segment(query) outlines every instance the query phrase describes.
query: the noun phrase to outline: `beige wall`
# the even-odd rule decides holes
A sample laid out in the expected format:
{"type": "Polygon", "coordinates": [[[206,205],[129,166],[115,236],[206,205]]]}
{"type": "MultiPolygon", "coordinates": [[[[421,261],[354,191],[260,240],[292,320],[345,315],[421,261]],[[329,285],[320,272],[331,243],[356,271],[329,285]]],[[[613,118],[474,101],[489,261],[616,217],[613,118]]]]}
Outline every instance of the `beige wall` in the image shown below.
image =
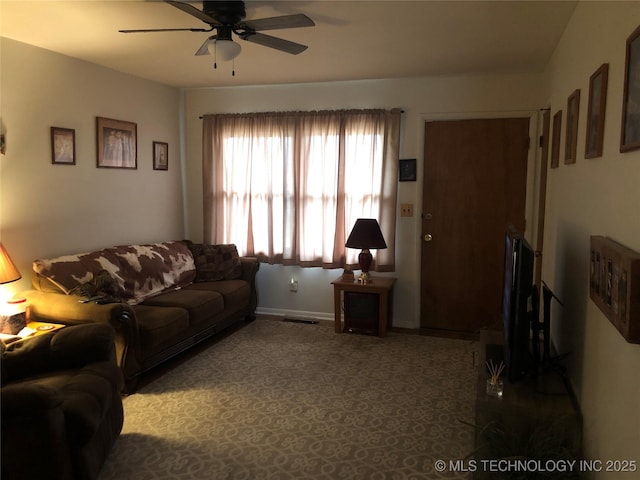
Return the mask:
{"type": "MultiPolygon", "coordinates": [[[[640,252],[640,151],[619,154],[626,38],[640,25],[640,2],[580,2],[548,67],[551,113],[563,110],[563,136],[566,128],[567,97],[576,89],[581,90],[577,163],[549,170],[543,277],[547,283],[564,302],[564,309],[555,304],[552,316],[554,339],[561,353],[569,353],[570,376],[578,395],[584,415],[585,454],[591,459],[626,459],[640,461],[640,345],[628,344],[589,298],[589,235],[605,235],[640,252]],[[584,160],[584,151],[590,75],[603,63],[610,63],[603,157],[584,160]]],[[[626,478],[622,474],[602,473],[597,478],[626,478]]],[[[564,137],[560,148],[564,152],[564,137]]]]}
{"type": "Polygon", "coordinates": [[[158,241],[183,238],[183,207],[179,144],[180,94],[177,90],[14,41],[1,38],[1,129],[7,139],[6,155],[0,156],[0,238],[21,271],[24,280],[6,286],[15,291],[29,287],[31,262],[35,258],[82,252],[115,244],[158,241]],[[96,116],[136,122],[138,130],[138,170],[96,169],[96,116]],[[51,165],[50,129],[52,125],[76,130],[76,165],[51,165]],[[169,143],[169,171],[153,171],[151,152],[153,140],[169,143]]]}
{"type": "MultiPolygon", "coordinates": [[[[398,203],[414,203],[416,215],[412,218],[398,218],[396,238],[397,270],[393,275],[399,279],[395,289],[394,314],[394,325],[407,328],[419,328],[420,225],[424,126],[426,120],[476,117],[513,116],[532,116],[532,137],[537,126],[537,112],[544,100],[542,75],[503,75],[494,76],[444,77],[255,87],[196,89],[186,91],[185,109],[186,127],[186,153],[188,217],[188,230],[191,238],[202,238],[201,135],[202,124],[199,115],[210,113],[357,108],[383,108],[400,107],[404,110],[401,137],[401,158],[418,158],[418,182],[399,182],[398,203]]],[[[262,312],[329,318],[333,317],[332,289],[330,282],[340,274],[340,270],[304,269],[293,267],[271,266],[262,264],[258,277],[259,307],[262,312]],[[292,277],[299,281],[298,293],[289,292],[289,282],[292,277]]],[[[532,146],[531,155],[532,168],[536,160],[536,151],[532,146]]],[[[534,190],[532,181],[529,194],[534,190]]]]}

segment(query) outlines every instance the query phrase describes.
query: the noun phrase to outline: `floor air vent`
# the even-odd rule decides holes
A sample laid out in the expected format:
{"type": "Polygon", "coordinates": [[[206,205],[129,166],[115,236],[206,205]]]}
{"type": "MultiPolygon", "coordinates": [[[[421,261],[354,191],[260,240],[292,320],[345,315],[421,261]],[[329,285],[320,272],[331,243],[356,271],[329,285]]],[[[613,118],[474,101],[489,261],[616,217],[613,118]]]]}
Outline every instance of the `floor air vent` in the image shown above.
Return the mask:
{"type": "Polygon", "coordinates": [[[311,324],[318,324],[319,322],[318,320],[302,319],[288,318],[284,318],[283,321],[288,322],[294,323],[311,324]]]}

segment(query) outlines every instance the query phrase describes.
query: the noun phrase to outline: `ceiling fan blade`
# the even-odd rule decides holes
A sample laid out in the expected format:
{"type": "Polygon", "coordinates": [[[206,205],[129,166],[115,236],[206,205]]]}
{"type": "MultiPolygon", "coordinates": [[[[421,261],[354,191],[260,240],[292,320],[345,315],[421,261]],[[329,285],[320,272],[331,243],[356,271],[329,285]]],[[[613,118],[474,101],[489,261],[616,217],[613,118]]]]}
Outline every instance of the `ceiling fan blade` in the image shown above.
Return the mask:
{"type": "Polygon", "coordinates": [[[258,33],[247,32],[240,34],[241,38],[247,41],[283,51],[284,52],[296,55],[306,50],[308,47],[304,45],[279,38],[264,34],[258,33]]]}
{"type": "Polygon", "coordinates": [[[315,23],[310,18],[303,14],[295,14],[290,15],[259,19],[246,21],[241,23],[241,27],[247,27],[252,30],[257,31],[292,28],[307,27],[315,26],[315,23]]]}
{"type": "Polygon", "coordinates": [[[163,28],[161,29],[135,29],[119,30],[120,33],[142,33],[157,32],[176,31],[180,31],[203,32],[207,32],[213,29],[193,28],[163,28]]]}
{"type": "Polygon", "coordinates": [[[196,56],[207,55],[209,54],[208,46],[210,41],[216,40],[217,36],[215,35],[208,37],[195,54],[196,56]]]}
{"type": "Polygon", "coordinates": [[[193,16],[210,25],[220,25],[220,23],[211,16],[189,4],[184,3],[172,0],[163,0],[167,3],[193,16]]]}

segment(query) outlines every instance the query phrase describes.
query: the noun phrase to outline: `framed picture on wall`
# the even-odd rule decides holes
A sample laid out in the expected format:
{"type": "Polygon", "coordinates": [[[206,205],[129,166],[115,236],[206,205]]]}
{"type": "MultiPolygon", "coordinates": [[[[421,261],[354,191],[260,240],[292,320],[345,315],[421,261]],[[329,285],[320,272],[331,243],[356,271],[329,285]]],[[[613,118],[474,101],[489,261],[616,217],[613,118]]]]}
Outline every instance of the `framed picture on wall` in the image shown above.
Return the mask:
{"type": "Polygon", "coordinates": [[[51,127],[51,139],[52,161],[53,164],[69,165],[75,165],[76,161],[75,146],[75,130],[73,129],[58,127],[51,127]]]}
{"type": "Polygon", "coordinates": [[[585,158],[594,158],[602,156],[603,148],[603,139],[605,118],[606,98],[607,90],[609,65],[605,63],[598,68],[590,77],[589,90],[589,99],[587,117],[587,125],[585,151],[585,158]]]}
{"type": "Polygon", "coordinates": [[[550,164],[551,168],[558,168],[559,164],[560,150],[561,130],[562,122],[562,110],[559,110],[554,114],[553,119],[552,132],[551,155],[551,162],[550,164]]]}
{"type": "Polygon", "coordinates": [[[622,121],[620,151],[623,152],[634,150],[640,148],[640,26],[628,38],[626,42],[626,55],[624,85],[622,121]]]}
{"type": "Polygon", "coordinates": [[[580,90],[576,89],[568,98],[567,105],[567,119],[566,126],[565,149],[565,164],[572,164],[576,162],[577,156],[577,146],[578,124],[579,110],[580,94],[580,90]]]}
{"type": "Polygon", "coordinates": [[[168,170],[168,143],[153,141],[153,170],[168,170]]]}
{"type": "Polygon", "coordinates": [[[399,181],[416,181],[416,159],[400,159],[399,162],[399,181]]]}
{"type": "Polygon", "coordinates": [[[97,117],[96,127],[97,129],[97,168],[114,168],[137,169],[137,126],[135,123],[99,117],[97,117]]]}

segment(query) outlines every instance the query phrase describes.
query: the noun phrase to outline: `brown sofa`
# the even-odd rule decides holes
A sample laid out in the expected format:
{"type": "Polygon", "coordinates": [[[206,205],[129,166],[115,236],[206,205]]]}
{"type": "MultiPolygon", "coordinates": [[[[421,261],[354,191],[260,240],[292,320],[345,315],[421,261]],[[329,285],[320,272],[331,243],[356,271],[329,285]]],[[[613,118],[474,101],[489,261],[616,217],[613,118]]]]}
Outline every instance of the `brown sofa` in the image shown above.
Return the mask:
{"type": "Polygon", "coordinates": [[[121,432],[124,417],[122,400],[120,394],[123,384],[122,372],[115,363],[114,332],[108,325],[95,323],[68,327],[4,346],[0,340],[2,385],[0,389],[1,423],[1,476],[3,480],[59,480],[96,479],[113,445],[121,432]]]}
{"type": "Polygon", "coordinates": [[[153,244],[117,246],[89,253],[37,260],[33,262],[32,282],[34,289],[23,294],[29,303],[28,314],[30,319],[68,324],[95,322],[109,323],[116,330],[116,348],[117,360],[124,374],[126,394],[134,392],[140,375],[184,350],[240,321],[253,319],[257,301],[255,280],[259,265],[257,258],[239,257],[235,245],[217,245],[195,244],[186,240],[153,244]]]}

